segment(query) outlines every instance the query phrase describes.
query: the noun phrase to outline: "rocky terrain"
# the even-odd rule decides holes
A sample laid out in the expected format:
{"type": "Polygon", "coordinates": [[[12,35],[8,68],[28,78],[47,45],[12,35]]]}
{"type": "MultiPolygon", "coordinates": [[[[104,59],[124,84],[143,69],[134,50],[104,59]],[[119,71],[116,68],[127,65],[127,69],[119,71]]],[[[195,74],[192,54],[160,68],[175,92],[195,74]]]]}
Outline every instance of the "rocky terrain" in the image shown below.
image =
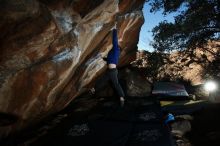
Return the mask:
{"type": "MultiPolygon", "coordinates": [[[[106,69],[106,63],[103,59],[112,47],[111,42],[111,29],[117,19],[118,25],[118,29],[119,43],[121,47],[121,53],[119,67],[119,77],[123,87],[126,87],[126,95],[130,97],[150,95],[153,82],[160,80],[179,81],[196,85],[203,84],[206,79],[214,79],[219,81],[220,77],[220,56],[219,42],[210,42],[206,49],[202,48],[198,48],[194,51],[182,52],[174,52],[170,54],[142,52],[135,61],[135,59],[140,29],[144,21],[143,15],[141,11],[145,0],[70,0],[0,0],[0,65],[0,139],[15,134],[19,134],[20,131],[33,127],[38,123],[66,108],[71,103],[77,107],[77,110],[88,109],[96,105],[98,99],[90,98],[95,101],[90,104],[88,97],[89,89],[97,84],[101,83],[102,77],[106,69]],[[86,95],[85,101],[81,104],[75,103],[74,98],[86,95]],[[136,69],[130,67],[124,68],[131,63],[136,69]]],[[[195,115],[196,119],[192,125],[193,132],[191,134],[189,140],[199,144],[196,130],[202,130],[197,127],[201,117],[207,118],[204,124],[211,122],[207,117],[210,111],[205,115],[195,115]]],[[[57,116],[52,122],[47,121],[49,124],[40,129],[39,136],[49,129],[55,127],[61,120],[66,118],[68,114],[62,114],[57,116]]],[[[112,96],[114,93],[112,89],[103,87],[94,96],[99,97],[112,96]]],[[[202,131],[216,141],[219,135],[219,130],[213,131],[214,127],[209,131],[202,131]]],[[[186,130],[182,135],[192,129],[186,121],[177,121],[175,129],[181,128],[182,123],[186,125],[186,130]]],[[[202,91],[200,87],[196,92],[202,95],[202,91]]],[[[213,110],[218,112],[218,108],[213,110]]]]}
{"type": "Polygon", "coordinates": [[[165,80],[178,81],[178,80],[187,81],[194,85],[202,84],[207,79],[220,79],[219,69],[220,71],[220,51],[219,46],[220,48],[220,42],[210,42],[207,46],[203,48],[198,48],[194,50],[180,51],[175,51],[170,53],[166,53],[154,52],[152,53],[144,51],[137,52],[137,61],[132,62],[133,66],[137,66],[138,68],[145,69],[146,74],[147,78],[151,81],[161,80],[165,80]]]}
{"type": "MultiPolygon", "coordinates": [[[[181,146],[201,146],[205,146],[209,145],[218,146],[220,142],[216,139],[219,139],[219,119],[217,115],[219,111],[220,96],[220,73],[219,75],[220,65],[220,42],[210,42],[207,46],[203,48],[198,48],[192,51],[192,50],[167,53],[154,52],[152,53],[145,51],[141,51],[137,52],[136,57],[137,59],[131,63],[133,66],[138,68],[149,82],[153,83],[157,81],[173,81],[181,83],[185,85],[187,92],[195,95],[196,99],[201,99],[205,101],[200,103],[196,101],[191,106],[187,106],[187,104],[181,104],[181,102],[177,102],[173,101],[173,106],[171,103],[172,110],[168,110],[169,112],[174,113],[176,120],[171,124],[173,137],[175,140],[176,145],[181,146]],[[203,85],[206,80],[214,80],[218,85],[217,91],[210,95],[205,91],[203,85]],[[182,105],[183,109],[179,114],[175,113],[179,110],[182,105]],[[210,100],[211,95],[215,100],[210,100]],[[192,109],[196,107],[200,107],[195,110],[192,109]],[[192,111],[188,112],[191,108],[192,111]]],[[[167,109],[166,105],[164,108],[167,109]]]]}
{"type": "Polygon", "coordinates": [[[121,51],[120,66],[128,64],[135,56],[136,49],[140,28],[144,21],[142,11],[144,0],[97,0],[93,1],[87,0],[53,0],[0,0],[0,33],[0,119],[1,123],[0,130],[0,137],[6,136],[38,122],[44,118],[63,109],[76,97],[88,89],[95,79],[105,71],[106,65],[102,58],[106,55],[111,48],[111,30],[117,18],[118,24],[118,28],[119,43],[122,49],[121,51]]]}

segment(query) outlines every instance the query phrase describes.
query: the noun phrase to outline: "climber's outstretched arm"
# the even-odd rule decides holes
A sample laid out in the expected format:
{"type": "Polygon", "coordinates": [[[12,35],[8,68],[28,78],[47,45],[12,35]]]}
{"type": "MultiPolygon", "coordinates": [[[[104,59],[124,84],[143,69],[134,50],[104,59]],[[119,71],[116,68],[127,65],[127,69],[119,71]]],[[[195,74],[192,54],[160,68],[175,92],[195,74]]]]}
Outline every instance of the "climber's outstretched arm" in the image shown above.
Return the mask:
{"type": "Polygon", "coordinates": [[[115,27],[113,30],[112,38],[113,50],[119,50],[118,41],[117,30],[115,27]]]}

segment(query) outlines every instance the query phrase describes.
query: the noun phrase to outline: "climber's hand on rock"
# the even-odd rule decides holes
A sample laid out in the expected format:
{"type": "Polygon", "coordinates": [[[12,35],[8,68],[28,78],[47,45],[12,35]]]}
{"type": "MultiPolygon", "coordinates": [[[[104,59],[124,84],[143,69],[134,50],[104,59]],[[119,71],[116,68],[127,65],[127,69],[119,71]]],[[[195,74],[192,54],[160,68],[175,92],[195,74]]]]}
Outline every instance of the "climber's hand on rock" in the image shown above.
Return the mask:
{"type": "Polygon", "coordinates": [[[113,28],[116,29],[117,29],[117,23],[116,21],[113,28]]]}
{"type": "Polygon", "coordinates": [[[113,28],[112,26],[111,30],[116,29],[117,29],[117,22],[115,22],[113,28]]]}

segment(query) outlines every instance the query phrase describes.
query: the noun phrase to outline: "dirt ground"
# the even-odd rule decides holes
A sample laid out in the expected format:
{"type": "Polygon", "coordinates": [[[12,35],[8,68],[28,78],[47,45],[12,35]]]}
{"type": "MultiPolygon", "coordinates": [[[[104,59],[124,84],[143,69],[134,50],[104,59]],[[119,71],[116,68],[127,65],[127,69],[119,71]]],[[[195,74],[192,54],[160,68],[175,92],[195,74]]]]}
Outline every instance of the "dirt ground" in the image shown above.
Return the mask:
{"type": "Polygon", "coordinates": [[[191,122],[192,129],[186,136],[189,140],[193,146],[220,146],[220,115],[219,117],[220,109],[220,104],[214,103],[216,104],[212,103],[210,104],[201,110],[198,111],[193,114],[193,119],[191,122]]]}

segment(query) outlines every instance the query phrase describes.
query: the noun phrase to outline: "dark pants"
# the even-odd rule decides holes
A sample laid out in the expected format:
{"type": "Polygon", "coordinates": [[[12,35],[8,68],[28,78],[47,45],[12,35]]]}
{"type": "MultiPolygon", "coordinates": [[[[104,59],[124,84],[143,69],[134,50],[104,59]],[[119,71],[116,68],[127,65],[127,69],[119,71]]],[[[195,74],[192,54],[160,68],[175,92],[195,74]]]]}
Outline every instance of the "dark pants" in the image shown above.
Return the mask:
{"type": "Polygon", "coordinates": [[[113,86],[117,93],[119,97],[125,97],[124,91],[123,90],[118,80],[118,70],[115,68],[111,69],[108,69],[107,71],[108,77],[112,83],[113,86]]]}
{"type": "Polygon", "coordinates": [[[106,87],[107,87],[109,81],[110,81],[114,89],[119,97],[125,97],[125,96],[124,92],[118,80],[118,71],[115,67],[114,69],[107,69],[106,73],[104,75],[97,79],[95,86],[95,90],[98,91],[99,91],[105,88],[106,87]]]}

